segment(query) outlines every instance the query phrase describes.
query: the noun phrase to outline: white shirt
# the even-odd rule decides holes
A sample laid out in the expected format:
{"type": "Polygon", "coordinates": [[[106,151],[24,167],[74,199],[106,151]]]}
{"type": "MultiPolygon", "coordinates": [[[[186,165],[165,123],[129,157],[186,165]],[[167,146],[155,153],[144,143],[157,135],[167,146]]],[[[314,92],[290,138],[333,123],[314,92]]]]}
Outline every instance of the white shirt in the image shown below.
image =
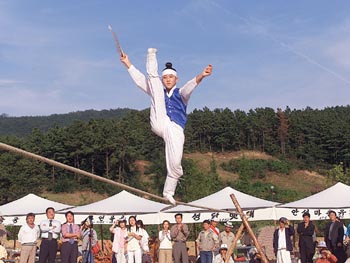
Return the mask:
{"type": "Polygon", "coordinates": [[[40,226],[41,232],[41,238],[47,238],[49,237],[49,233],[52,233],[52,237],[53,239],[57,239],[60,233],[61,229],[61,223],[58,221],[54,219],[51,220],[52,222],[52,226],[50,226],[50,221],[49,219],[44,219],[46,220],[41,221],[40,226]]]}
{"type": "Polygon", "coordinates": [[[172,249],[172,244],[171,239],[170,230],[167,231],[167,233],[163,233],[163,230],[159,232],[159,236],[160,244],[159,249],[172,249]]]}
{"type": "Polygon", "coordinates": [[[141,246],[143,252],[149,252],[149,236],[146,230],[144,229],[142,229],[142,233],[141,246]]]}
{"type": "Polygon", "coordinates": [[[18,235],[18,239],[21,244],[30,243],[36,243],[40,235],[40,230],[38,226],[36,225],[32,228],[27,224],[23,225],[22,225],[19,231],[18,235]]]}
{"type": "MultiPolygon", "coordinates": [[[[225,262],[222,257],[220,253],[214,257],[213,263],[225,263],[225,262]]],[[[228,262],[230,263],[234,263],[233,259],[231,258],[233,257],[230,257],[228,262]]]]}
{"type": "Polygon", "coordinates": [[[278,249],[286,249],[286,236],[285,232],[286,230],[284,227],[283,229],[279,228],[278,235],[278,249]]]}
{"type": "MultiPolygon", "coordinates": [[[[136,69],[132,64],[128,70],[128,71],[131,77],[137,86],[146,93],[151,96],[151,92],[148,83],[147,79],[144,74],[143,74],[137,69],[136,69]]],[[[193,91],[197,86],[196,77],[189,81],[182,87],[181,87],[179,91],[184,103],[187,105],[191,95],[193,91]]],[[[174,88],[173,88],[168,96],[170,96],[174,90],[174,88]]]]}
{"type": "Polygon", "coordinates": [[[138,228],[138,231],[136,231],[136,226],[134,226],[130,228],[130,231],[128,231],[128,239],[127,250],[130,251],[136,251],[140,249],[141,249],[140,242],[140,241],[136,239],[137,238],[132,236],[129,234],[134,233],[142,237],[143,236],[143,232],[142,228],[138,228]]]}

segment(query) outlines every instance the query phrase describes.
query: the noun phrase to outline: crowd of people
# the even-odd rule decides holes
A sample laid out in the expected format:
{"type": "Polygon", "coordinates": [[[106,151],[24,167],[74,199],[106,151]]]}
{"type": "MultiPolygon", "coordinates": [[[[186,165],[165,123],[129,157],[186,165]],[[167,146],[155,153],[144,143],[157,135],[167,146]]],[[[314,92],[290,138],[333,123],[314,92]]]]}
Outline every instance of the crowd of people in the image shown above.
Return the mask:
{"type": "MultiPolygon", "coordinates": [[[[82,254],[82,263],[94,263],[94,255],[99,246],[96,232],[93,228],[92,216],[87,218],[79,225],[75,223],[73,212],[69,211],[65,213],[66,222],[62,224],[55,217],[55,209],[49,206],[46,210],[46,219],[41,221],[38,226],[35,222],[35,214],[29,213],[26,217],[26,222],[19,230],[18,239],[21,244],[20,263],[35,263],[38,242],[40,238],[39,263],[55,263],[58,249],[58,243],[61,243],[60,250],[61,263],[76,263],[78,255],[82,254]],[[81,242],[81,252],[78,251],[78,246],[81,242]]],[[[310,219],[310,215],[307,211],[303,215],[303,221],[294,228],[284,216],[279,219],[279,225],[275,230],[273,236],[273,247],[277,263],[293,263],[292,257],[293,245],[292,238],[297,232],[299,239],[299,251],[300,263],[350,263],[350,248],[348,244],[350,240],[350,225],[346,228],[334,211],[329,211],[329,220],[326,224],[323,241],[317,242],[316,235],[317,231],[316,227],[310,219]]],[[[109,229],[113,236],[112,250],[113,254],[112,263],[152,263],[149,245],[149,236],[142,221],[133,216],[123,217],[114,222],[109,229]]],[[[220,232],[217,226],[217,220],[203,220],[202,229],[195,240],[197,253],[201,263],[223,263],[227,260],[231,263],[238,259],[234,256],[227,256],[228,251],[235,239],[233,231],[233,225],[229,222],[225,222],[224,231],[220,232]]],[[[183,223],[183,215],[179,212],[175,217],[175,224],[171,225],[168,220],[164,220],[158,235],[159,246],[157,250],[157,263],[182,263],[195,262],[196,260],[190,259],[187,243],[190,232],[187,224],[183,223]]],[[[255,254],[252,254],[250,260],[255,263],[261,261],[259,255],[255,249],[255,254]]],[[[246,233],[242,239],[246,247],[253,245],[246,233]]],[[[0,245],[0,252],[1,258],[6,258],[6,252],[0,245]]]]}
{"type": "MultiPolygon", "coordinates": [[[[113,251],[116,262],[123,262],[139,263],[152,262],[149,255],[148,236],[147,232],[143,226],[142,222],[136,221],[135,217],[131,216],[127,225],[126,217],[118,220],[110,227],[110,231],[114,234],[112,251],[113,251]]],[[[186,223],[182,223],[183,215],[179,213],[175,215],[176,223],[170,227],[170,221],[164,220],[162,224],[162,228],[159,232],[158,237],[159,242],[158,259],[158,263],[170,263],[191,262],[188,253],[188,248],[186,244],[189,233],[189,229],[186,223]]],[[[234,240],[234,235],[232,232],[232,224],[225,222],[225,231],[220,233],[216,226],[217,222],[206,220],[203,223],[203,229],[199,234],[197,240],[197,249],[202,263],[208,262],[212,263],[215,255],[215,263],[221,263],[225,262],[226,254],[227,250],[234,240]]]]}
{"type": "MultiPolygon", "coordinates": [[[[350,223],[347,228],[337,216],[336,212],[332,210],[328,211],[329,220],[326,225],[324,235],[324,240],[319,242],[317,241],[316,232],[316,227],[310,219],[310,213],[308,212],[303,213],[303,222],[299,223],[297,227],[297,232],[299,236],[299,244],[300,263],[343,263],[345,262],[350,263],[350,246],[348,246],[350,239],[350,223]]],[[[295,233],[294,227],[290,226],[289,221],[284,217],[279,218],[279,227],[274,231],[273,242],[273,246],[277,261],[277,263],[292,263],[291,253],[293,250],[292,237],[295,233]]]]}
{"type": "Polygon", "coordinates": [[[55,209],[49,206],[46,210],[46,219],[40,222],[39,226],[35,224],[35,215],[29,212],[26,216],[26,223],[20,229],[18,235],[18,239],[21,244],[20,263],[35,263],[39,237],[41,240],[39,254],[39,263],[54,263],[56,259],[59,240],[61,241],[60,255],[62,263],[76,263],[78,256],[78,243],[82,238],[82,255],[84,263],[94,263],[93,249],[98,243],[96,231],[93,228],[92,220],[86,219],[79,225],[75,223],[73,212],[69,211],[65,213],[66,222],[62,224],[57,220],[55,220],[55,209]]]}

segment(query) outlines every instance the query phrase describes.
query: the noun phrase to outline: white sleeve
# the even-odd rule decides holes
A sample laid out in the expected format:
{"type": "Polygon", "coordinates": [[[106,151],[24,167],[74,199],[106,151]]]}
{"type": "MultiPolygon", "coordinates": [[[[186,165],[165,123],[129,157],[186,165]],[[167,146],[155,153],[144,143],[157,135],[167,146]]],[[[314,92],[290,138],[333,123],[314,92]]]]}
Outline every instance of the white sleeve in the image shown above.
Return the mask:
{"type": "Polygon", "coordinates": [[[55,224],[56,228],[53,229],[53,232],[57,233],[55,234],[60,234],[61,230],[61,223],[60,222],[56,220],[54,224],[55,224]]]}
{"type": "Polygon", "coordinates": [[[18,240],[21,244],[22,242],[23,230],[24,226],[22,226],[19,231],[18,234],[18,240]]]}
{"type": "Polygon", "coordinates": [[[44,221],[41,221],[40,226],[40,228],[43,233],[48,232],[49,232],[50,228],[48,225],[48,222],[46,220],[42,220],[44,221]]]}
{"type": "Polygon", "coordinates": [[[198,85],[196,81],[196,78],[193,78],[193,79],[187,82],[183,87],[179,89],[180,94],[182,97],[183,101],[187,106],[190,97],[193,91],[198,85]]]}
{"type": "Polygon", "coordinates": [[[151,94],[148,83],[147,79],[144,74],[143,74],[137,69],[136,69],[132,64],[128,70],[128,71],[131,77],[137,86],[142,90],[149,95],[151,95],[151,94]]]}
{"type": "Polygon", "coordinates": [[[36,225],[35,228],[36,226],[37,238],[37,240],[40,236],[40,230],[39,226],[36,225]]]}
{"type": "Polygon", "coordinates": [[[159,231],[159,236],[158,234],[159,240],[160,242],[164,240],[163,231],[159,231]]]}

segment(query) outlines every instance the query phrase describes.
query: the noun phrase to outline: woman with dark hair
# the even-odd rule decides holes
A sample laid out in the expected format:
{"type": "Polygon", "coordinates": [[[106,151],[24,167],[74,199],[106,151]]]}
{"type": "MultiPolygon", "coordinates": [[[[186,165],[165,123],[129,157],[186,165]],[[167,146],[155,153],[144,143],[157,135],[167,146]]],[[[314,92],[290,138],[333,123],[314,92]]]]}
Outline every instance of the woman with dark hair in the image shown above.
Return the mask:
{"type": "Polygon", "coordinates": [[[146,230],[142,220],[137,220],[137,223],[136,223],[139,228],[142,229],[142,238],[140,242],[141,246],[142,254],[142,263],[150,263],[152,262],[150,254],[149,243],[149,236],[146,230]]]}
{"type": "Polygon", "coordinates": [[[61,239],[62,243],[61,252],[61,262],[64,263],[75,263],[77,262],[78,252],[78,241],[81,235],[80,231],[80,227],[76,224],[74,222],[74,213],[70,211],[69,211],[65,213],[66,221],[61,227],[61,239]]]}
{"type": "Polygon", "coordinates": [[[128,222],[129,220],[129,224],[127,228],[128,236],[127,243],[127,247],[128,263],[142,263],[142,257],[141,242],[143,234],[143,229],[136,225],[136,216],[130,216],[128,222]]]}
{"type": "Polygon", "coordinates": [[[159,233],[159,239],[160,243],[159,250],[159,263],[172,263],[172,245],[170,231],[170,223],[168,220],[164,220],[162,224],[162,229],[159,233]]]}

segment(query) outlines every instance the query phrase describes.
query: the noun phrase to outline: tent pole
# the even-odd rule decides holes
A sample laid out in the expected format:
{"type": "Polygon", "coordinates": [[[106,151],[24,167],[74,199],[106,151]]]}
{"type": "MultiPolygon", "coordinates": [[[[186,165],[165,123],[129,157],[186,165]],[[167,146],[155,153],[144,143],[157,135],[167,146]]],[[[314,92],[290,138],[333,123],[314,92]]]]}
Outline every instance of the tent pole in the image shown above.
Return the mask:
{"type": "Polygon", "coordinates": [[[230,197],[236,208],[236,209],[240,216],[244,225],[252,239],[257,250],[261,257],[262,262],[265,263],[269,263],[269,262],[264,252],[255,235],[251,228],[246,216],[243,212],[234,194],[231,194],[230,197]]]}
{"type": "Polygon", "coordinates": [[[195,223],[193,223],[195,238],[195,253],[196,259],[198,257],[197,244],[196,243],[197,235],[197,231],[195,223]]]}
{"type": "Polygon", "coordinates": [[[103,252],[104,250],[104,245],[103,240],[104,242],[103,229],[103,224],[100,224],[101,239],[101,247],[103,252]]]}
{"type": "Polygon", "coordinates": [[[16,248],[16,227],[14,224],[14,251],[16,248]]]}

